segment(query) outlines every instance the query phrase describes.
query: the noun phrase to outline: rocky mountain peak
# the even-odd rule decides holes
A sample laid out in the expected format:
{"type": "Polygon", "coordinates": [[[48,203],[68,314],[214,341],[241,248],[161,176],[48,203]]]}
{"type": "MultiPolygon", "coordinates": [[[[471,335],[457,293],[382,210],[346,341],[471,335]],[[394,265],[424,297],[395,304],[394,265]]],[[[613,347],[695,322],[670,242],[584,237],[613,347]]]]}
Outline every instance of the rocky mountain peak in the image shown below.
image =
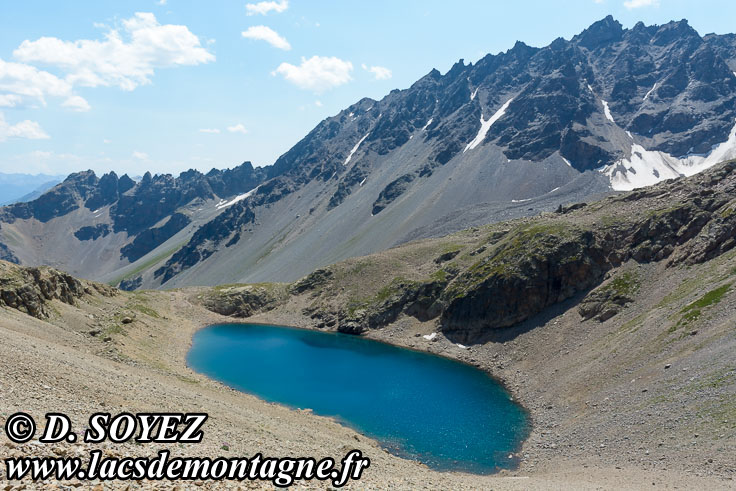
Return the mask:
{"type": "MultiPolygon", "coordinates": [[[[132,261],[142,260],[155,246],[170,254],[129,285],[151,287],[192,283],[293,278],[296,274],[324,265],[326,260],[365,254],[409,240],[458,230],[463,227],[552,210],[564,202],[579,201],[598,193],[644,186],[666,179],[692,174],[736,155],[736,82],[736,36],[709,35],[703,38],[684,20],[654,27],[639,23],[627,30],[610,15],[568,40],[559,37],[546,47],[535,48],[518,41],[512,48],[468,64],[461,58],[443,74],[435,68],[406,89],[393,90],[380,100],[364,98],[323,121],[267,168],[255,168],[248,161],[233,169],[203,173],[191,169],[177,177],[147,173],[139,183],[111,174],[100,179],[80,172],[40,201],[0,212],[3,217],[49,220],[79,208],[81,202],[93,211],[106,207],[94,221],[74,233],[79,241],[98,240],[114,233],[126,238],[120,253],[132,261]],[[209,210],[201,203],[219,198],[209,210]]],[[[24,262],[24,256],[12,247],[7,250],[24,262]]]]}
{"type": "Polygon", "coordinates": [[[619,41],[622,39],[624,32],[623,26],[610,15],[603,19],[594,23],[580,34],[574,37],[572,41],[589,49],[594,49],[603,45],[619,41]]]}

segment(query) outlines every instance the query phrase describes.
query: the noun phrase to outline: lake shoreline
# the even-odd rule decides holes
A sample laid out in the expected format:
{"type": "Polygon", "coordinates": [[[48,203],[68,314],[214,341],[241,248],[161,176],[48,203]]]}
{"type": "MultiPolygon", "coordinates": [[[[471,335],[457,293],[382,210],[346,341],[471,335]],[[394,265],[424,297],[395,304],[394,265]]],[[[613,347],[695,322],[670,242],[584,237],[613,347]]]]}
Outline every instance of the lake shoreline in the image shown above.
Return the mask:
{"type": "Polygon", "coordinates": [[[518,468],[518,452],[531,429],[528,412],[495,377],[469,363],[441,355],[352,334],[263,323],[219,323],[196,331],[193,346],[187,356],[189,368],[214,380],[270,403],[280,404],[291,410],[310,410],[375,440],[386,450],[399,457],[412,460],[410,448],[425,449],[413,457],[442,472],[452,470],[480,475],[489,475],[518,468]],[[360,378],[361,391],[375,392],[375,397],[368,397],[356,406],[350,399],[327,400],[313,394],[324,393],[317,381],[327,368],[350,374],[349,380],[333,376],[330,393],[335,394],[335,384],[344,383],[344,394],[353,393],[354,376],[360,378]],[[424,409],[435,408],[436,415],[430,416],[424,411],[396,426],[398,418],[381,419],[382,409],[396,403],[404,410],[419,402],[414,399],[420,395],[430,399],[424,409]],[[462,439],[465,445],[458,447],[457,435],[471,428],[485,427],[485,443],[481,445],[472,434],[462,439]],[[372,383],[371,375],[380,380],[391,379],[398,389],[390,399],[382,403],[383,383],[372,383]],[[437,430],[453,437],[445,441],[437,441],[431,436],[437,430]],[[312,348],[311,338],[318,346],[338,351],[328,355],[312,348]],[[266,371],[256,381],[248,376],[256,368],[266,371]],[[409,390],[415,395],[399,402],[394,399],[409,390]],[[408,448],[392,446],[390,440],[405,441],[408,448]],[[273,392],[277,379],[279,388],[290,387],[288,391],[273,392]],[[516,434],[515,443],[508,448],[506,439],[516,434]],[[495,466],[488,469],[491,447],[495,466]],[[445,453],[453,448],[460,453],[454,456],[445,453]],[[282,377],[284,366],[293,366],[282,377]],[[447,401],[437,407],[431,401],[447,401]],[[297,377],[298,382],[291,382],[290,377],[297,377]],[[475,407],[471,416],[468,407],[475,407]],[[277,377],[271,383],[267,377],[277,377]],[[481,396],[487,399],[480,405],[481,396]],[[270,348],[274,341],[279,346],[270,348]],[[373,366],[360,366],[370,362],[373,366]],[[470,454],[468,448],[476,448],[470,454]]]}
{"type": "MultiPolygon", "coordinates": [[[[420,463],[390,455],[374,441],[328,418],[270,403],[232,389],[187,368],[186,359],[195,332],[208,325],[234,320],[211,312],[201,306],[206,287],[162,292],[120,292],[112,297],[94,294],[81,299],[74,307],[54,300],[54,315],[48,320],[38,320],[15,310],[3,310],[0,319],[0,380],[4,380],[0,411],[5,415],[24,409],[40,422],[45,412],[56,411],[71,415],[75,427],[82,427],[88,416],[104,407],[107,412],[202,411],[210,414],[202,443],[173,448],[163,445],[106,444],[102,445],[66,444],[53,445],[54,452],[64,455],[81,455],[100,447],[110,456],[153,455],[159,450],[170,449],[183,456],[219,457],[249,456],[259,452],[266,456],[307,456],[342,458],[349,449],[356,448],[371,459],[371,466],[354,488],[393,489],[544,489],[633,488],[632,483],[726,490],[731,482],[715,476],[699,476],[685,469],[688,461],[675,455],[682,467],[665,470],[589,452],[575,454],[572,447],[542,448],[539,441],[550,428],[563,434],[564,409],[547,409],[548,400],[534,400],[554,389],[563,389],[566,382],[538,385],[541,372],[528,369],[524,363],[540,355],[530,350],[523,356],[511,358],[511,352],[525,353],[527,341],[545,341],[546,327],[528,332],[515,341],[474,346],[464,351],[443,338],[431,343],[420,336],[434,332],[436,326],[403,318],[385,330],[367,334],[393,344],[401,344],[482,365],[506,382],[517,400],[532,412],[535,427],[519,453],[526,454],[519,469],[486,476],[453,472],[435,472],[420,463]],[[110,340],[88,334],[91,327],[109,333],[110,340]],[[125,315],[135,318],[122,329],[114,328],[125,315]]],[[[310,320],[290,307],[246,320],[306,327],[310,320]]],[[[53,450],[45,446],[14,446],[0,434],[0,447],[7,455],[42,456],[53,450]]],[[[143,483],[142,489],[173,489],[178,483],[143,483]]],[[[203,482],[202,489],[221,489],[224,484],[203,482]]]]}

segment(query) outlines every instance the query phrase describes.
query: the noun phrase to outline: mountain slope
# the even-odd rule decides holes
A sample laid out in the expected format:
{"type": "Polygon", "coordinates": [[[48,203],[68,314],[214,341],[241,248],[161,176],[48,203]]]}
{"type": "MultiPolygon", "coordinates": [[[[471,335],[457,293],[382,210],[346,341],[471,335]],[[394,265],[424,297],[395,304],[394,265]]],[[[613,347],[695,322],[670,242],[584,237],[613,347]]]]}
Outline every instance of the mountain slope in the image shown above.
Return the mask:
{"type": "MultiPolygon", "coordinates": [[[[736,368],[734,364],[736,308],[736,160],[694,176],[607,198],[599,202],[560,208],[558,212],[465,230],[448,236],[423,240],[328,266],[292,283],[195,287],[168,291],[122,292],[45,268],[25,268],[0,262],[0,373],[8,396],[0,398],[0,411],[7,415],[22,407],[39,420],[50,406],[82,425],[98,407],[124,407],[133,413],[157,410],[207,412],[210,416],[206,440],[182,451],[191,456],[214,457],[228,451],[241,455],[344,455],[346,444],[372,459],[362,483],[367,486],[425,487],[455,489],[541,489],[642,488],[731,489],[736,451],[736,368]],[[230,320],[344,331],[469,363],[498,378],[529,412],[533,427],[518,453],[519,469],[491,476],[434,472],[416,462],[395,457],[370,439],[330,419],[268,403],[225,386],[189,369],[186,359],[194,332],[201,327],[230,320]],[[509,303],[508,286],[525,291],[509,303]],[[455,315],[466,315],[461,330],[454,323],[455,315]],[[470,304],[489,308],[465,309],[470,304]]],[[[57,455],[86,455],[92,446],[62,442],[50,448],[57,455]]],[[[49,447],[5,444],[10,456],[45,455],[49,447]]],[[[142,451],[132,442],[112,449],[115,456],[142,451]]],[[[152,456],[164,446],[148,449],[152,456]]]]}
{"type": "MultiPolygon", "coordinates": [[[[125,246],[126,261],[108,261],[103,268],[75,269],[112,284],[124,279],[126,288],[152,288],[248,281],[291,281],[319,267],[347,258],[382,250],[417,238],[435,237],[473,226],[555,210],[560,204],[588,200],[608,191],[630,189],[697,172],[736,155],[736,76],[730,66],[736,58],[732,36],[701,36],[684,21],[625,29],[609,16],[569,40],[558,39],[545,48],[533,48],[519,42],[507,52],[484,57],[475,64],[456,63],[445,75],[434,69],[406,90],[394,90],[380,101],[364,99],[322,122],[254,180],[247,196],[190,224],[187,232],[171,235],[174,225],[131,221],[125,246]],[[152,251],[127,242],[138,233],[144,245],[153,240],[158,246],[152,251]]],[[[26,265],[51,260],[42,255],[30,257],[0,228],[0,241],[26,265]]],[[[136,216],[121,197],[124,216],[136,216]]],[[[104,236],[105,230],[94,228],[81,233],[104,236]]],[[[70,270],[61,257],[51,263],[70,270]]]]}
{"type": "Polygon", "coordinates": [[[254,213],[247,225],[231,228],[225,215],[216,219],[221,238],[212,241],[204,233],[197,236],[143,283],[149,286],[240,281],[291,280],[329,262],[390,247],[411,239],[440,235],[472,225],[538,213],[615,188],[625,189],[681,175],[690,175],[735,154],[736,138],[728,139],[736,122],[736,79],[725,56],[735,57],[726,38],[712,35],[705,41],[684,21],[648,27],[640,23],[628,31],[609,16],[569,41],[558,39],[542,50],[519,43],[506,53],[487,56],[472,66],[459,62],[444,75],[434,70],[405,91],[394,91],[381,101],[363,100],[322,123],[276,162],[269,172],[272,179],[229,215],[254,213]],[[723,143],[707,157],[697,155],[723,143]],[[668,154],[691,154],[681,161],[668,154]]]}
{"type": "Polygon", "coordinates": [[[169,175],[152,175],[148,172],[138,184],[126,175],[119,177],[113,172],[99,178],[91,171],[75,173],[33,201],[13,204],[0,209],[0,258],[23,264],[41,264],[52,265],[86,278],[99,278],[107,274],[118,274],[128,266],[147,256],[165,243],[175,238],[185,242],[199,224],[209,221],[227,206],[227,201],[251,190],[263,180],[263,172],[247,162],[231,170],[214,170],[205,175],[195,171],[188,171],[175,178],[169,175]]]}

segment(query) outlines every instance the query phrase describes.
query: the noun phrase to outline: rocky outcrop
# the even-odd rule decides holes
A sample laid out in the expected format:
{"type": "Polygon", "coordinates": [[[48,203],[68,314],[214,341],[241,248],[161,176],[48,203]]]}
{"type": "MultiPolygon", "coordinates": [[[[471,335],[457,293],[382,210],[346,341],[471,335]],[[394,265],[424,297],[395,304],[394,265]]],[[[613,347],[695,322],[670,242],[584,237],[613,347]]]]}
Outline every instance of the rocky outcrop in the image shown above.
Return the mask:
{"type": "Polygon", "coordinates": [[[187,216],[178,212],[171,215],[163,226],[146,229],[139,234],[132,242],[121,249],[121,257],[127,258],[130,262],[134,262],[166,241],[189,224],[192,220],[187,216]]]}
{"type": "Polygon", "coordinates": [[[605,272],[612,267],[603,249],[596,244],[595,236],[591,231],[568,226],[534,227],[516,233],[496,249],[495,253],[478,262],[460,276],[442,293],[441,300],[444,306],[441,318],[444,332],[467,341],[474,332],[511,326],[529,318],[550,306],[565,300],[599,283],[605,272]]]}
{"type": "Polygon", "coordinates": [[[0,261],[0,306],[15,309],[38,318],[47,318],[51,314],[47,303],[52,300],[58,300],[73,306],[77,299],[91,293],[93,288],[99,293],[110,296],[114,294],[114,289],[96,284],[86,284],[70,275],[48,268],[23,268],[0,261]]]}
{"type": "MultiPolygon", "coordinates": [[[[627,264],[666,261],[665,266],[702,263],[736,247],[736,161],[730,161],[693,177],[664,183],[583,206],[562,206],[559,211],[520,223],[511,222],[487,232],[473,231],[480,239],[468,245],[445,245],[443,252],[426,257],[424,267],[432,273],[419,280],[396,276],[366,297],[361,281],[349,283],[355,291],[345,291],[344,275],[359,274],[360,268],[335,266],[318,270],[287,288],[291,296],[308,296],[308,306],[302,311],[317,326],[355,334],[389,325],[405,314],[423,321],[436,320],[445,335],[456,342],[471,342],[489,331],[514,326],[543,312],[551,306],[576,297],[582,297],[577,309],[583,319],[603,322],[616,315],[637,297],[639,285],[638,273],[627,264]]],[[[228,309],[229,315],[249,315],[277,304],[249,291],[243,302],[248,308],[228,309]]],[[[379,256],[362,259],[363,264],[385,261],[379,256]]]]}
{"type": "Polygon", "coordinates": [[[96,193],[99,180],[92,170],[69,175],[64,181],[45,193],[35,200],[27,203],[17,203],[0,209],[0,222],[12,223],[18,219],[27,219],[34,218],[41,222],[47,222],[53,218],[65,215],[79,208],[81,204],[96,193]]]}
{"type": "Polygon", "coordinates": [[[0,260],[5,261],[16,264],[19,264],[19,260],[11,250],[4,244],[0,242],[0,260]]]}
{"type": "Polygon", "coordinates": [[[613,317],[619,313],[623,307],[634,301],[634,298],[639,289],[639,282],[637,276],[630,272],[624,272],[594,290],[583,299],[578,307],[578,311],[584,320],[595,318],[599,321],[603,322],[613,317]]]}
{"type": "Polygon", "coordinates": [[[313,291],[320,287],[326,286],[334,274],[330,271],[325,269],[319,269],[293,284],[290,289],[291,293],[297,295],[309,291],[313,291]]]}
{"type": "Polygon", "coordinates": [[[74,236],[81,241],[95,240],[101,237],[104,237],[110,233],[110,228],[108,224],[98,224],[94,226],[85,226],[74,232],[74,236]]]}
{"type": "Polygon", "coordinates": [[[195,170],[184,172],[176,178],[169,174],[153,176],[147,172],[132,191],[121,195],[111,209],[110,214],[114,223],[113,227],[115,231],[126,231],[132,236],[152,227],[161,220],[172,215],[181,207],[197,199],[211,199],[217,196],[225,197],[246,192],[256,187],[263,179],[263,171],[252,167],[251,162],[246,162],[235,169],[222,171],[213,169],[207,176],[195,170]]]}
{"type": "Polygon", "coordinates": [[[161,267],[153,273],[156,278],[161,278],[161,282],[164,283],[173,276],[187,269],[208,257],[218,250],[219,246],[227,241],[232,245],[232,241],[248,226],[254,222],[255,214],[247,203],[239,202],[230,207],[215,220],[209,222],[197,230],[190,241],[178,251],[161,267]]]}
{"type": "Polygon", "coordinates": [[[143,282],[142,277],[139,275],[132,278],[122,280],[118,286],[119,289],[125,291],[133,291],[141,287],[143,282]]]}
{"type": "Polygon", "coordinates": [[[264,285],[239,285],[215,288],[204,300],[205,307],[212,311],[226,316],[241,317],[247,317],[258,312],[271,310],[284,301],[288,295],[285,287],[275,284],[266,284],[264,285]]]}
{"type": "Polygon", "coordinates": [[[376,215],[405,192],[416,177],[414,174],[404,174],[390,183],[382,190],[377,199],[373,204],[372,214],[376,215]]]}

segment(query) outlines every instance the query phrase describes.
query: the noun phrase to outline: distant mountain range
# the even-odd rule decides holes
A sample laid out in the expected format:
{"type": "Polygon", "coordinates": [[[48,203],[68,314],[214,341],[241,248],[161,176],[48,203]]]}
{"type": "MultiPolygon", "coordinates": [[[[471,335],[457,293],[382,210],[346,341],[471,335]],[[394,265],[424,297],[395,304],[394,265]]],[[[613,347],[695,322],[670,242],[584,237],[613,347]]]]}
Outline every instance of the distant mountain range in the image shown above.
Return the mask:
{"type": "Polygon", "coordinates": [[[13,174],[0,173],[0,206],[11,204],[17,202],[24,202],[34,200],[46,191],[63,180],[65,176],[61,175],[57,176],[42,174],[34,175],[17,173],[13,174]]]}
{"type": "Polygon", "coordinates": [[[256,281],[292,281],[319,267],[350,257],[383,250],[414,239],[443,235],[463,228],[553,210],[562,204],[585,200],[604,193],[649,185],[665,179],[693,174],[736,154],[736,35],[699,35],[685,20],[660,26],[639,24],[628,30],[608,16],[568,41],[560,38],[540,49],[519,42],[507,52],[484,57],[475,64],[456,63],[445,75],[434,69],[406,90],[395,90],[379,101],[365,98],[322,122],[271,166],[255,170],[248,162],[229,171],[187,172],[178,177],[145,175],[140,182],[110,174],[98,178],[91,172],[75,174],[37,200],[0,209],[0,256],[25,264],[49,264],[79,276],[114,283],[130,289],[256,281]]]}

